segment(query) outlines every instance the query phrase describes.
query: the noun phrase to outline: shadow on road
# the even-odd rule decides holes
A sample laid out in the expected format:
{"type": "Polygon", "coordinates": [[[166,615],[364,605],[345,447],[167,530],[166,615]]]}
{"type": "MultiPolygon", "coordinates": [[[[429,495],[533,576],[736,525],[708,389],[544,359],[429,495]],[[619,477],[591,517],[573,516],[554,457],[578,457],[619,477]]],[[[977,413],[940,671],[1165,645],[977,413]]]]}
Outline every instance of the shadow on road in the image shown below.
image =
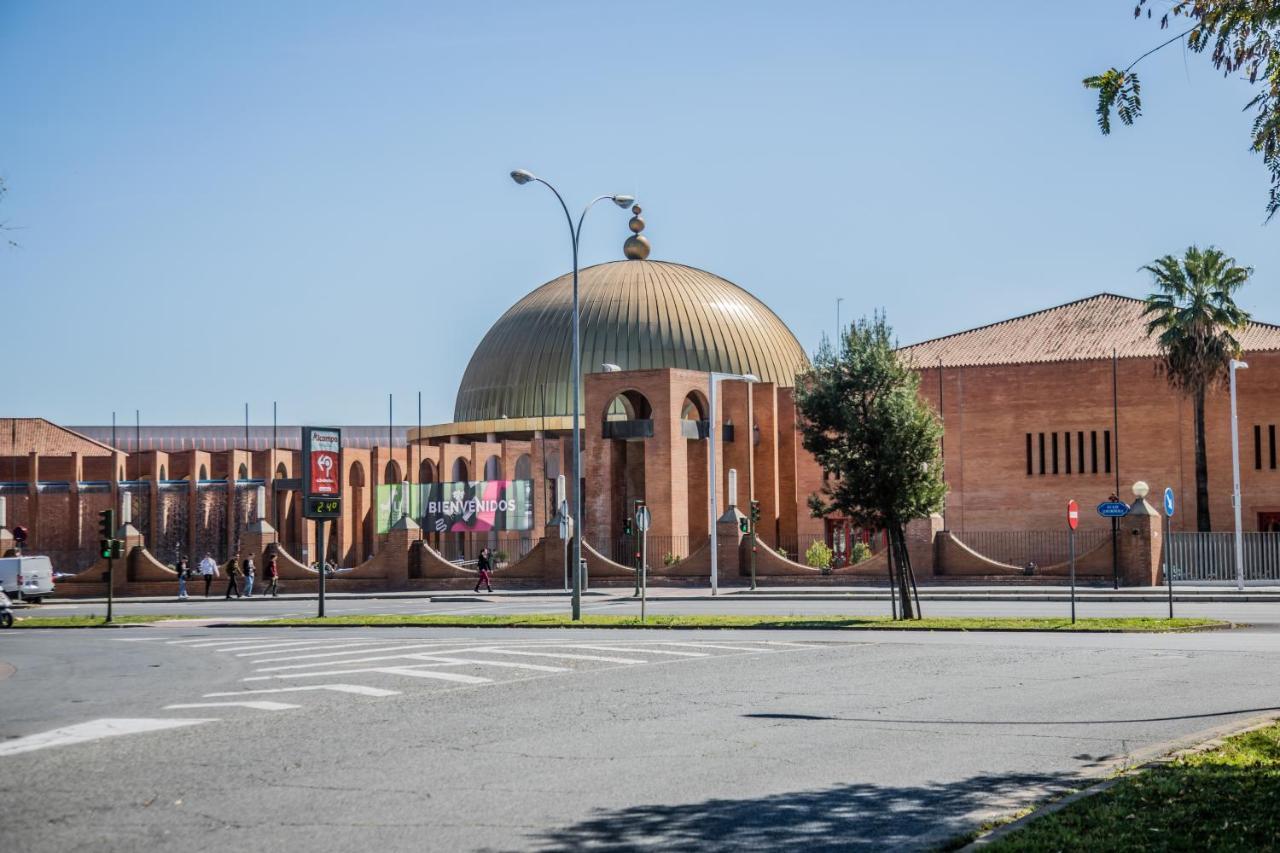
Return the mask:
{"type": "Polygon", "coordinates": [[[778,712],[774,713],[766,712],[742,714],[743,718],[774,720],[853,722],[862,723],[887,723],[921,725],[1019,726],[1071,726],[1161,722],[1260,714],[1280,711],[1280,706],[1273,706],[1191,714],[1127,719],[1087,720],[988,720],[920,719],[903,719],[880,717],[857,717],[825,716],[778,712]]]}
{"type": "Polygon", "coordinates": [[[614,810],[602,810],[582,822],[532,837],[529,844],[543,849],[620,851],[650,849],[689,851],[722,850],[784,850],[827,851],[857,849],[916,849],[933,846],[969,831],[993,812],[1010,810],[1073,786],[1070,775],[1005,774],[977,776],[955,783],[900,787],[856,784],[746,799],[713,799],[695,803],[668,805],[640,805],[614,810]]]}

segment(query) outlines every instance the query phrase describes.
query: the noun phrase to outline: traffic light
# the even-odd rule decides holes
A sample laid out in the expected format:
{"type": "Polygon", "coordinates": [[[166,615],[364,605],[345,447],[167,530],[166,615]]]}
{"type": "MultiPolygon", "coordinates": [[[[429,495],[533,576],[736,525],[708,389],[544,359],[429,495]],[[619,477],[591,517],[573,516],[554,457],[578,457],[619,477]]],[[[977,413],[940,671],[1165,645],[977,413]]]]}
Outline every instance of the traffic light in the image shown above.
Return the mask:
{"type": "Polygon", "coordinates": [[[750,500],[750,518],[753,524],[759,522],[761,515],[760,502],[757,500],[750,500]]]}
{"type": "Polygon", "coordinates": [[[112,509],[107,509],[99,512],[99,530],[101,538],[109,540],[115,536],[115,511],[112,509]]]}
{"type": "Polygon", "coordinates": [[[628,516],[623,518],[623,532],[625,536],[629,536],[633,535],[633,523],[631,517],[628,516]]]}
{"type": "Polygon", "coordinates": [[[739,529],[741,533],[746,534],[750,533],[749,521],[747,517],[744,516],[739,518],[739,529]]]}
{"type": "Polygon", "coordinates": [[[123,558],[123,540],[115,539],[110,540],[110,557],[113,559],[119,559],[123,558]]]}
{"type": "Polygon", "coordinates": [[[112,559],[112,553],[113,539],[100,539],[100,556],[104,559],[112,559]]]}

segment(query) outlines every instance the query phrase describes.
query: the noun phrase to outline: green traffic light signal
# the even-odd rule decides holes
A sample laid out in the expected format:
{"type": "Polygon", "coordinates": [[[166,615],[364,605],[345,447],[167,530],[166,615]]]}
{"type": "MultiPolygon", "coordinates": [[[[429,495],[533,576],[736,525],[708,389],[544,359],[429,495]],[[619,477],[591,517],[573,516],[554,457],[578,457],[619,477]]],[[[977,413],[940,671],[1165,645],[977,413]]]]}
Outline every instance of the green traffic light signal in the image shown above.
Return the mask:
{"type": "Polygon", "coordinates": [[[108,539],[100,539],[100,554],[103,559],[110,559],[112,556],[112,540],[108,539]]]}
{"type": "Polygon", "coordinates": [[[739,528],[741,533],[745,534],[749,533],[749,520],[745,517],[740,517],[739,520],[739,528]]]}
{"type": "Polygon", "coordinates": [[[624,535],[629,536],[633,535],[633,529],[632,520],[629,518],[624,518],[623,525],[623,529],[624,535]]]}

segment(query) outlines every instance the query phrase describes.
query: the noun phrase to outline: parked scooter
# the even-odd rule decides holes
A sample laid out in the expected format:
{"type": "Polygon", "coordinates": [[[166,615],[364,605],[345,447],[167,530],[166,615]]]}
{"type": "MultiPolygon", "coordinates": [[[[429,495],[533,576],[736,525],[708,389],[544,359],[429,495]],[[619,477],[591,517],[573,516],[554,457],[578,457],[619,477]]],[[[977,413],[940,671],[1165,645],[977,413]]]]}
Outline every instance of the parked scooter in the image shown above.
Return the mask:
{"type": "Polygon", "coordinates": [[[7,595],[0,589],[0,628],[9,628],[13,625],[14,619],[11,608],[11,602],[7,595]]]}

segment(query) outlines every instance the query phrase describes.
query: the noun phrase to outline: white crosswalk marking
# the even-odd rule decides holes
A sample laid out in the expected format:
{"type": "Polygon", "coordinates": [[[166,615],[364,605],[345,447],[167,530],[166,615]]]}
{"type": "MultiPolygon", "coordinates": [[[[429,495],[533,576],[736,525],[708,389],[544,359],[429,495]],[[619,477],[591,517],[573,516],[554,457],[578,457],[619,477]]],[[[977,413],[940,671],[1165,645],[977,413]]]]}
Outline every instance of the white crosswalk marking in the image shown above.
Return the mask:
{"type": "Polygon", "coordinates": [[[166,641],[166,644],[173,645],[187,645],[193,648],[213,648],[221,646],[231,646],[240,645],[250,640],[259,641],[271,639],[267,637],[256,637],[232,639],[210,640],[207,638],[175,640],[166,641]]]}
{"type": "Polygon", "coordinates": [[[367,640],[353,640],[338,644],[317,644],[325,641],[307,641],[308,645],[302,647],[287,649],[276,647],[264,650],[254,651],[247,651],[236,653],[236,657],[255,658],[285,652],[313,652],[326,650],[358,648],[364,646],[376,644],[385,641],[369,639],[367,640]]]}
{"type": "MultiPolygon", "coordinates": [[[[454,646],[466,644],[466,641],[434,641],[409,644],[401,644],[385,646],[380,648],[362,648],[357,651],[363,654],[390,651],[400,651],[418,649],[430,649],[442,646],[454,646]]],[[[288,655],[275,658],[260,658],[254,663],[266,663],[323,658],[341,657],[352,653],[348,651],[335,651],[335,652],[288,655]]],[[[471,641],[470,645],[474,645],[474,641],[471,641]]]]}
{"type": "Polygon", "coordinates": [[[648,662],[640,659],[565,653],[523,651],[492,647],[478,650],[490,653],[524,656],[557,658],[573,660],[585,660],[623,664],[643,664],[648,662]]]}
{"type": "MultiPolygon", "coordinates": [[[[340,661],[326,661],[265,667],[259,667],[256,672],[263,673],[347,664],[366,663],[411,658],[413,651],[394,654],[377,655],[366,657],[349,657],[340,661]]],[[[478,649],[465,648],[449,650],[449,653],[456,653],[476,651],[478,649]]],[[[410,646],[405,648],[411,650],[418,647],[410,646]]]]}
{"type": "Polygon", "coordinates": [[[90,742],[109,737],[189,726],[216,721],[212,719],[105,718],[14,739],[0,743],[0,757],[34,751],[45,748],[90,742]]]}
{"type": "Polygon", "coordinates": [[[695,648],[706,648],[720,650],[769,653],[774,650],[767,648],[725,645],[717,643],[706,642],[702,643],[692,642],[660,642],[658,645],[695,648]]]}
{"type": "Polygon", "coordinates": [[[520,669],[543,672],[571,672],[571,668],[506,661],[491,661],[438,656],[426,654],[415,654],[405,656],[415,660],[454,665],[470,665],[520,669]]]}
{"type": "Polygon", "coordinates": [[[295,709],[302,706],[290,704],[263,700],[261,701],[227,702],[187,703],[166,705],[165,710],[235,707],[243,707],[256,710],[273,711],[279,711],[295,709]]]}
{"type": "Polygon", "coordinates": [[[431,679],[436,679],[469,684],[475,684],[492,683],[492,679],[475,676],[470,676],[457,673],[451,673],[434,670],[406,667],[389,667],[376,670],[381,673],[431,679]]]}
{"type": "Polygon", "coordinates": [[[250,689],[237,691],[217,692],[204,694],[204,698],[229,697],[252,694],[270,694],[290,692],[315,691],[329,691],[375,697],[383,697],[395,695],[401,695],[399,691],[362,685],[342,684],[323,684],[276,688],[250,689]]]}
{"type": "Polygon", "coordinates": [[[686,657],[710,657],[710,653],[672,651],[647,648],[632,648],[609,646],[574,644],[561,646],[566,648],[604,651],[686,657]]]}

